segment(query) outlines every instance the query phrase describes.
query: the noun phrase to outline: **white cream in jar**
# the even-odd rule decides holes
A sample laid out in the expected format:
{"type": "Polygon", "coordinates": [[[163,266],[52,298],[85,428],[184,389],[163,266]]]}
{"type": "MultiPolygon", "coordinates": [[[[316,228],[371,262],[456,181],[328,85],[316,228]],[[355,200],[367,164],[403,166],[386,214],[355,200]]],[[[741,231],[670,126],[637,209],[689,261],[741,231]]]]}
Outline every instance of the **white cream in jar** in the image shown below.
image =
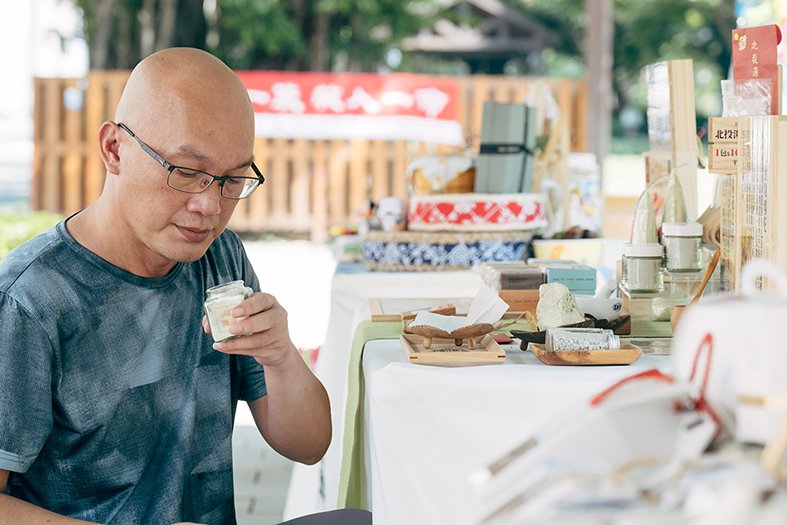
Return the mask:
{"type": "Polygon", "coordinates": [[[231,312],[239,304],[254,293],[252,289],[245,286],[241,279],[218,285],[208,289],[204,306],[214,341],[221,342],[238,336],[230,332],[230,325],[239,319],[234,317],[231,312]]]}

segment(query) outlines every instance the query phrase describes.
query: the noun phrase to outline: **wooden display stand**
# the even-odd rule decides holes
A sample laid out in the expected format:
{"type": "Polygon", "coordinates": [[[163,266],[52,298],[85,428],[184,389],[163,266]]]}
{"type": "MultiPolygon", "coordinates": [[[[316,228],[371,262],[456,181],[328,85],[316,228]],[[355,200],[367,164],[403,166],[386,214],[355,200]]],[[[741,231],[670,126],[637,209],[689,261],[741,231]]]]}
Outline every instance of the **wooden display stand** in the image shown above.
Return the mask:
{"type": "Polygon", "coordinates": [[[647,112],[649,145],[650,150],[645,160],[652,169],[652,175],[657,177],[665,168],[670,171],[674,169],[680,181],[686,201],[688,217],[692,219],[697,218],[697,171],[698,155],[696,125],[695,95],[692,59],[660,62],[648,65],[645,69],[648,88],[648,108],[647,112]]]}

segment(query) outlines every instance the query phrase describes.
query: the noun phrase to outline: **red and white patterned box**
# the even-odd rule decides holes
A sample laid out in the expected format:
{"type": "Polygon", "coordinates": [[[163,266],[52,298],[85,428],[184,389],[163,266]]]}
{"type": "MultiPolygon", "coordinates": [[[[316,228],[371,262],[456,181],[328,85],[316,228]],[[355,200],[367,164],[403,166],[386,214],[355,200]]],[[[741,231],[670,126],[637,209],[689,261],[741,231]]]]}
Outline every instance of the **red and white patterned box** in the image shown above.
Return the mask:
{"type": "Polygon", "coordinates": [[[497,194],[463,193],[465,194],[419,195],[411,196],[408,206],[408,229],[416,231],[514,231],[533,230],[545,228],[547,224],[545,196],[541,194],[497,194]]]}

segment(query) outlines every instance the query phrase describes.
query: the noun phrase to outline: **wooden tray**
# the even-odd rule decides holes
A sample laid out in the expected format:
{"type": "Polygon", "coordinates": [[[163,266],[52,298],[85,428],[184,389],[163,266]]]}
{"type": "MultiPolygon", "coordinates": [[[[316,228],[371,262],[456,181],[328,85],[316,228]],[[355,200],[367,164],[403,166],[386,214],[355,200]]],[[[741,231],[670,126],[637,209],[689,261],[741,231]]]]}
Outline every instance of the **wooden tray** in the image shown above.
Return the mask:
{"type": "Polygon", "coordinates": [[[529,349],[533,355],[537,357],[540,361],[548,365],[566,365],[570,366],[583,365],[627,365],[633,363],[641,357],[642,353],[641,348],[629,343],[621,343],[621,348],[618,350],[591,350],[569,351],[546,351],[545,345],[534,343],[529,343],[529,349]]]}
{"type": "Polygon", "coordinates": [[[432,339],[431,349],[425,349],[422,343],[422,337],[415,335],[405,334],[399,337],[403,348],[411,363],[444,366],[462,366],[492,364],[502,364],[505,360],[505,352],[494,340],[490,335],[485,335],[477,344],[475,349],[470,349],[466,342],[458,347],[452,339],[432,339]]]}

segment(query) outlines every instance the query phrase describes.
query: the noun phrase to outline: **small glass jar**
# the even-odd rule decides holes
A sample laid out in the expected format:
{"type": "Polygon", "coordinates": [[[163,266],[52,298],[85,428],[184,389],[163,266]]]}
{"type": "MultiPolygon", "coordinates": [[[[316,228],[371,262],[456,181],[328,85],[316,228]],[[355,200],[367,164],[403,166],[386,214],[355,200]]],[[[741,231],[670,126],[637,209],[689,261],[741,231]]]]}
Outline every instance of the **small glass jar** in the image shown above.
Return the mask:
{"type": "Polygon", "coordinates": [[[204,306],[210,327],[212,336],[215,342],[224,341],[238,336],[229,331],[230,325],[235,319],[230,312],[245,299],[249,297],[254,293],[252,289],[245,286],[243,280],[236,280],[209,288],[204,306]]]}
{"type": "Polygon", "coordinates": [[[624,244],[621,278],[623,286],[630,292],[638,292],[659,293],[663,291],[663,260],[664,248],[661,244],[649,243],[642,244],[624,244]]]}
{"type": "Polygon", "coordinates": [[[611,350],[620,348],[620,341],[619,336],[615,335],[613,331],[608,329],[588,328],[551,328],[546,331],[545,342],[545,346],[547,351],[611,350]]]}
{"type": "Polygon", "coordinates": [[[702,242],[703,228],[702,224],[695,222],[687,223],[664,223],[662,227],[662,242],[666,251],[666,271],[671,272],[696,272],[702,270],[702,242]]]}

